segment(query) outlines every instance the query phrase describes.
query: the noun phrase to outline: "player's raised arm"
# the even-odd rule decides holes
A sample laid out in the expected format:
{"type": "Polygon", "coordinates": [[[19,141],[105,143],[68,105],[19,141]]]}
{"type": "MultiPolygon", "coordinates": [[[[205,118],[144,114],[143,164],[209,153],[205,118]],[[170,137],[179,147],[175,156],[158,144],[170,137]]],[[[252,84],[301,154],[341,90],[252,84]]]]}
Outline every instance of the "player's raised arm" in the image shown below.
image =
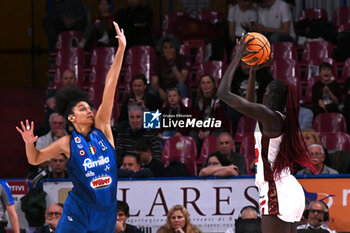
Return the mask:
{"type": "MultiPolygon", "coordinates": [[[[101,130],[106,134],[109,134],[106,130],[110,129],[110,122],[113,106],[114,98],[119,77],[126,45],[126,39],[124,35],[123,29],[120,29],[117,23],[114,22],[115,29],[117,34],[118,42],[118,49],[115,56],[114,60],[108,73],[105,80],[105,86],[102,99],[102,102],[97,112],[95,120],[95,126],[101,130]]],[[[105,135],[108,137],[110,135],[105,135]]]]}
{"type": "Polygon", "coordinates": [[[34,128],[34,124],[33,120],[30,125],[28,120],[26,120],[25,125],[21,120],[21,128],[17,127],[16,128],[17,130],[21,135],[25,143],[25,147],[26,153],[28,160],[29,163],[33,165],[37,165],[41,163],[62,153],[65,153],[68,158],[69,158],[69,152],[65,146],[64,148],[64,142],[68,140],[69,140],[69,136],[65,136],[56,141],[52,143],[47,147],[40,150],[37,150],[34,145],[34,144],[38,138],[38,137],[33,135],[34,128]]]}

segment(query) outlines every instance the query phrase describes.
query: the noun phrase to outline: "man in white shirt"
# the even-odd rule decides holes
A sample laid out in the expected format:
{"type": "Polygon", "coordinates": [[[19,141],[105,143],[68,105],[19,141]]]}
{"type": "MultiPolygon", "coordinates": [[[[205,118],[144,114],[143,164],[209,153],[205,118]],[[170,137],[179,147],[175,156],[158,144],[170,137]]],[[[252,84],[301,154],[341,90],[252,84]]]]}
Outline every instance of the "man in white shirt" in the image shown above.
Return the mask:
{"type": "Polygon", "coordinates": [[[285,41],[294,41],[295,37],[292,15],[289,7],[287,3],[283,1],[279,0],[254,0],[259,3],[258,5],[258,22],[254,24],[247,25],[249,31],[253,31],[263,33],[269,39],[270,43],[285,41]]]}

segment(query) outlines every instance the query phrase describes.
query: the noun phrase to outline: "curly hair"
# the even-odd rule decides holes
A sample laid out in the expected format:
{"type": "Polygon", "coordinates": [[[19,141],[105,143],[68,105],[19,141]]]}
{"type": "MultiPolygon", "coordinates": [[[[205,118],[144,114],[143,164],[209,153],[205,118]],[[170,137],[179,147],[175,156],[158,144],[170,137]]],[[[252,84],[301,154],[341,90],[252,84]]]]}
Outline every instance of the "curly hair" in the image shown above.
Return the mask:
{"type": "Polygon", "coordinates": [[[66,118],[71,114],[73,113],[73,108],[77,103],[82,101],[87,102],[91,107],[92,105],[89,100],[87,94],[83,91],[76,88],[63,88],[57,92],[55,96],[56,104],[55,111],[66,118]]]}

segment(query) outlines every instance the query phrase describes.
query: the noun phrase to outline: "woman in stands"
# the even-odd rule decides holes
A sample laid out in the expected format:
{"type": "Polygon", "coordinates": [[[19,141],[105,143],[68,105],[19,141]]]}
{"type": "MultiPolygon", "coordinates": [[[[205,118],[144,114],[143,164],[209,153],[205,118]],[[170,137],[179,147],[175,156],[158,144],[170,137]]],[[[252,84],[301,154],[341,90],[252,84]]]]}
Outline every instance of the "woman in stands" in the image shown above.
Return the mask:
{"type": "Polygon", "coordinates": [[[160,227],[157,231],[157,233],[202,233],[202,231],[197,227],[193,225],[192,224],[190,220],[190,216],[187,210],[184,206],[180,205],[174,205],[169,211],[167,215],[167,219],[166,224],[160,227]]]}
{"type": "Polygon", "coordinates": [[[72,180],[74,187],[69,194],[64,205],[64,211],[56,230],[56,233],[67,232],[113,232],[115,226],[116,218],[117,165],[114,146],[114,142],[110,124],[114,97],[121,67],[126,44],[126,40],[123,31],[119,29],[118,24],[114,23],[115,28],[119,44],[115,58],[106,78],[102,102],[95,116],[94,116],[86,94],[75,89],[64,89],[58,92],[56,96],[56,111],[67,118],[70,123],[75,127],[72,136],[64,136],[47,147],[39,150],[35,149],[34,144],[38,137],[33,135],[34,127],[34,123],[26,120],[25,124],[21,121],[21,129],[16,127],[25,142],[26,152],[29,163],[35,165],[39,164],[62,153],[66,155],[69,160],[67,165],[69,176],[72,180]]]}
{"type": "Polygon", "coordinates": [[[300,219],[304,210],[305,200],[303,189],[296,179],[291,175],[294,163],[298,163],[303,166],[313,168],[309,155],[305,153],[306,147],[301,135],[298,120],[298,103],[294,87],[286,82],[279,80],[272,81],[267,87],[263,99],[263,104],[259,104],[255,103],[255,71],[262,66],[252,66],[250,70],[250,74],[246,99],[243,98],[230,92],[230,86],[234,74],[239,64],[241,58],[251,51],[247,50],[247,42],[244,42],[245,36],[243,36],[238,46],[236,55],[225,73],[218,90],[218,96],[230,106],[243,114],[256,119],[258,123],[254,134],[255,138],[255,151],[257,156],[256,163],[256,183],[260,192],[260,198],[259,202],[261,206],[262,220],[262,233],[297,233],[296,224],[300,219]]]}

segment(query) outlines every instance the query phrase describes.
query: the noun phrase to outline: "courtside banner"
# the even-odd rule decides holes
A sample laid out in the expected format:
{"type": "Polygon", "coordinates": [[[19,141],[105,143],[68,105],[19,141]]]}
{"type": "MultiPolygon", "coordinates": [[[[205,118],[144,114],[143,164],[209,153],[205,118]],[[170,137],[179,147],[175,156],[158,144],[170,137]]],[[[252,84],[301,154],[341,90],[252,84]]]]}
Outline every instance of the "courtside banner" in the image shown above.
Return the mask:
{"type": "MultiPolygon", "coordinates": [[[[254,184],[254,180],[250,177],[245,179],[210,179],[158,180],[138,180],[118,181],[118,200],[124,200],[130,205],[130,215],[128,223],[141,227],[146,231],[155,233],[158,228],[166,222],[166,212],[173,206],[177,204],[185,205],[189,211],[192,223],[200,228],[204,232],[224,232],[234,224],[234,219],[238,218],[240,209],[247,205],[258,205],[258,191],[254,184]]],[[[47,198],[48,205],[59,201],[64,201],[68,191],[73,187],[70,182],[43,182],[44,191],[48,193],[47,198]]]]}
{"type": "MultiPolygon", "coordinates": [[[[204,179],[200,178],[182,179],[164,179],[122,180],[118,181],[118,200],[124,200],[129,204],[131,217],[128,220],[129,223],[140,227],[147,232],[155,233],[158,228],[165,223],[166,219],[165,213],[175,204],[185,205],[191,215],[191,219],[194,224],[201,228],[202,232],[223,232],[234,224],[234,220],[239,216],[239,212],[241,208],[247,205],[257,205],[259,195],[252,176],[222,179],[204,179]]],[[[330,228],[339,232],[350,232],[350,176],[312,176],[306,176],[309,178],[301,178],[302,176],[297,176],[304,189],[306,198],[310,201],[315,200],[323,200],[329,205],[330,221],[328,224],[330,228]]],[[[70,181],[64,182],[43,182],[44,191],[48,193],[47,198],[47,204],[58,202],[64,202],[68,192],[73,187],[70,181]]]]}
{"type": "Polygon", "coordinates": [[[328,205],[329,209],[330,220],[327,224],[330,228],[339,232],[350,232],[350,178],[317,178],[311,179],[298,179],[299,183],[303,186],[306,198],[310,200],[322,200],[328,205]]]}
{"type": "MultiPolygon", "coordinates": [[[[22,179],[6,179],[11,189],[11,191],[13,198],[15,207],[18,217],[21,229],[27,229],[28,227],[28,223],[25,217],[24,213],[21,209],[21,203],[20,198],[27,194],[29,190],[31,185],[28,180],[22,179]]],[[[12,222],[8,221],[8,227],[11,228],[11,223],[12,222]]],[[[6,213],[7,217],[8,217],[7,211],[6,213]]]]}

